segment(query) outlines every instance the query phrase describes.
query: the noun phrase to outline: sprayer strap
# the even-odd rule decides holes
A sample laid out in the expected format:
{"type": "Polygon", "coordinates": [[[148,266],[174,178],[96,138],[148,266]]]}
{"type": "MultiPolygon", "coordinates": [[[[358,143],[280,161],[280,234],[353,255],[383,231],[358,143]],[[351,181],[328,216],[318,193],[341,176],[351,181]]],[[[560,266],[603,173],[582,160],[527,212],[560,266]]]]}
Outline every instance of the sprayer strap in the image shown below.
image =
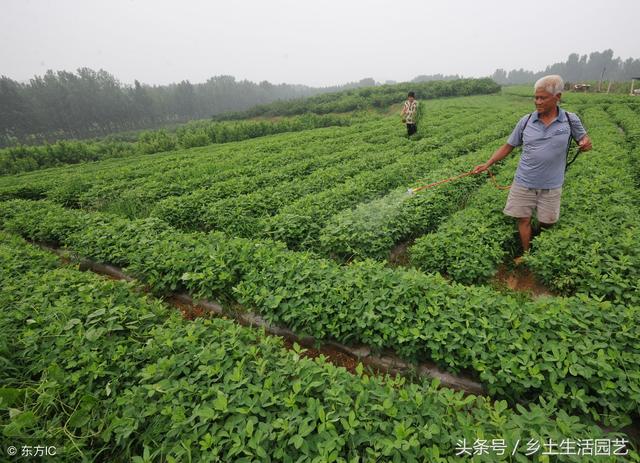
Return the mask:
{"type": "Polygon", "coordinates": [[[572,139],[576,141],[573,136],[573,126],[569,112],[565,111],[566,116],[570,127],[569,133],[569,137],[567,143],[566,159],[565,172],[567,171],[569,167],[577,158],[580,153],[580,148],[578,148],[570,161],[569,159],[569,155],[571,144],[572,139]]]}

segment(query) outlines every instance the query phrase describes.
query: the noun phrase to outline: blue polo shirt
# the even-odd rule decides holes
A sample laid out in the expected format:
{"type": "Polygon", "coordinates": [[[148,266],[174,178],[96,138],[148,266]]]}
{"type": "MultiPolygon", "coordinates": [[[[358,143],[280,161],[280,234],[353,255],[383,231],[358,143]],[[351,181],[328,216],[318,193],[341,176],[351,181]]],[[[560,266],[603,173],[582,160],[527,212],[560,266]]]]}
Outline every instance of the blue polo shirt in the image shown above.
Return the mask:
{"type": "Polygon", "coordinates": [[[530,119],[528,114],[522,117],[506,142],[513,147],[523,145],[522,154],[514,178],[514,183],[527,188],[544,189],[550,189],[559,188],[563,185],[568,144],[570,140],[570,129],[575,140],[580,140],[586,135],[586,131],[577,115],[570,112],[571,126],[567,118],[567,112],[561,108],[558,108],[558,116],[547,126],[539,119],[538,111],[532,112],[530,119]],[[522,130],[526,123],[526,127],[522,130]]]}

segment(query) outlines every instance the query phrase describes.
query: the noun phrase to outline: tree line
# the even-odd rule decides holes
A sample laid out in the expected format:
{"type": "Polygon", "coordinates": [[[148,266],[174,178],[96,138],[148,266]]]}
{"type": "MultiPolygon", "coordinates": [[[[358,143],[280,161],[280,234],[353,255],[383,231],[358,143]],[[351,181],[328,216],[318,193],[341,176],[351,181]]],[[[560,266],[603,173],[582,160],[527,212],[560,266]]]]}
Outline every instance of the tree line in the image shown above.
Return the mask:
{"type": "Polygon", "coordinates": [[[586,81],[597,81],[602,80],[619,82],[629,80],[633,77],[640,77],[640,59],[629,58],[624,60],[619,57],[613,58],[614,50],[608,49],[601,52],[593,52],[588,55],[570,54],[565,62],[560,62],[547,66],[544,71],[535,72],[522,69],[507,71],[503,69],[496,69],[491,78],[500,84],[523,84],[532,83],[544,75],[553,74],[559,74],[568,82],[576,83],[586,81]]]}
{"type": "Polygon", "coordinates": [[[164,86],[153,86],[142,84],[136,80],[133,85],[124,85],[109,73],[103,70],[96,71],[88,68],[80,68],[75,73],[66,71],[47,71],[43,76],[35,76],[27,83],[21,83],[4,76],[0,76],[0,147],[15,145],[19,142],[33,144],[61,139],[98,137],[117,132],[159,127],[194,119],[207,118],[220,113],[243,110],[253,106],[279,100],[305,97],[320,93],[376,84],[372,79],[367,79],[337,87],[313,88],[308,86],[284,84],[275,85],[266,81],[255,83],[246,80],[238,81],[232,76],[215,76],[200,84],[192,84],[188,80],[164,86]]]}

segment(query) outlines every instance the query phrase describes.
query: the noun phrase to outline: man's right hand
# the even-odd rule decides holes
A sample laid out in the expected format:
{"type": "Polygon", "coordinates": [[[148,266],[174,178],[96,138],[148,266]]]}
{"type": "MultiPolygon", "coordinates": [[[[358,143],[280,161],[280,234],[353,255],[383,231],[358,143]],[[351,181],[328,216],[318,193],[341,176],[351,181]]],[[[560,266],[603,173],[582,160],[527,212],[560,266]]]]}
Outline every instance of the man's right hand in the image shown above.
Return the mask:
{"type": "Polygon", "coordinates": [[[486,171],[491,165],[500,161],[503,159],[513,150],[514,146],[507,143],[503,145],[495,151],[488,161],[483,164],[477,166],[473,169],[473,173],[476,174],[486,171]]]}
{"type": "Polygon", "coordinates": [[[486,163],[476,166],[473,170],[473,174],[477,174],[481,173],[485,171],[489,168],[489,165],[486,163]]]}

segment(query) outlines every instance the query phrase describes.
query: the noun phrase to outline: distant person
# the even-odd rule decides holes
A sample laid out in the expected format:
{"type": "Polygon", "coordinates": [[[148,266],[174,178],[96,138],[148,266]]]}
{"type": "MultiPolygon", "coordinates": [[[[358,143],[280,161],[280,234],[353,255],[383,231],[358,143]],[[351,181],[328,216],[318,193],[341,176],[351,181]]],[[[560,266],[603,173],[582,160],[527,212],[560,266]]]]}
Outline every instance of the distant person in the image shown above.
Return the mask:
{"type": "Polygon", "coordinates": [[[404,123],[406,124],[408,136],[414,135],[417,131],[416,119],[417,115],[418,102],[415,98],[415,93],[412,91],[408,93],[408,98],[405,102],[401,114],[404,123]]]}
{"type": "MultiPolygon", "coordinates": [[[[493,164],[505,158],[517,146],[523,145],[521,156],[503,213],[516,218],[523,252],[529,251],[532,234],[531,218],[535,210],[541,228],[548,228],[559,220],[561,195],[571,137],[577,141],[580,151],[589,151],[592,147],[592,143],[577,115],[566,111],[558,106],[564,85],[563,79],[557,75],[548,75],[538,80],[534,86],[534,99],[536,111],[521,118],[515,127],[507,142],[495,151],[488,161],[475,167],[473,173],[479,173],[485,171],[493,164]]],[[[518,265],[522,259],[518,257],[515,261],[518,265]]]]}

